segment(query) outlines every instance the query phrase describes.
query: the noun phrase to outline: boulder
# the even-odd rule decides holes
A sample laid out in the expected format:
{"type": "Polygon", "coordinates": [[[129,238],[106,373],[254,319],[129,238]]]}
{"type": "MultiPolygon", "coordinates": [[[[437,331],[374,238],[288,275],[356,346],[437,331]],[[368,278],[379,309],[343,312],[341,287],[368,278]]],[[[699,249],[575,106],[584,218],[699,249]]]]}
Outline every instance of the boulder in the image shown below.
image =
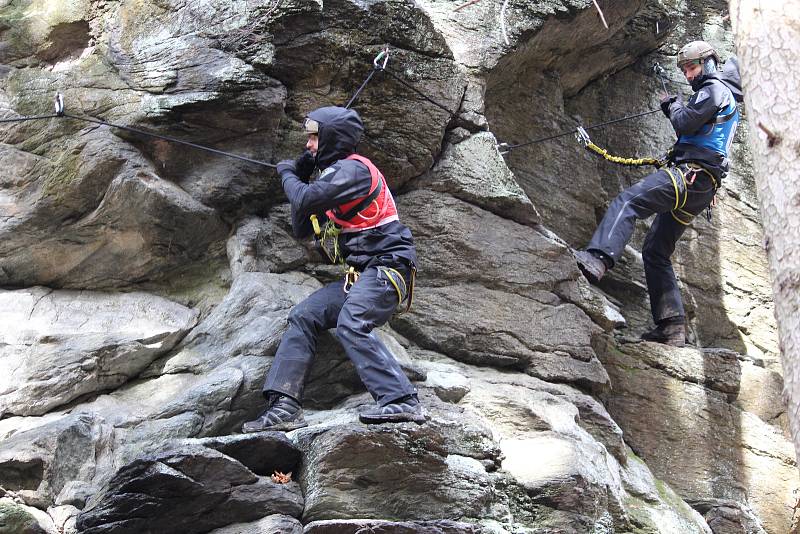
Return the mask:
{"type": "Polygon", "coordinates": [[[135,378],[153,361],[173,348],[196,324],[198,315],[196,311],[159,297],[139,292],[114,294],[97,292],[53,291],[43,287],[11,291],[0,291],[0,362],[12,372],[0,376],[0,414],[40,415],[85,395],[118,387],[135,378]]]}
{"type": "Polygon", "coordinates": [[[299,477],[305,489],[306,503],[303,522],[333,519],[347,519],[358,515],[378,519],[388,517],[407,520],[450,519],[465,517],[482,517],[491,498],[492,484],[481,459],[492,465],[499,455],[486,429],[476,425],[431,396],[423,396],[422,402],[431,414],[431,422],[420,426],[406,423],[393,425],[367,426],[351,422],[355,417],[356,402],[364,403],[367,399],[363,396],[343,405],[340,419],[329,419],[327,423],[318,426],[312,416],[310,428],[295,431],[293,439],[304,453],[304,463],[299,477]]]}
{"type": "Polygon", "coordinates": [[[204,532],[235,522],[245,522],[272,514],[282,514],[298,518],[303,509],[303,498],[298,483],[290,481],[284,484],[274,482],[268,477],[260,477],[229,456],[198,444],[182,443],[179,448],[168,448],[158,453],[140,458],[120,468],[100,493],[96,495],[78,517],[77,526],[80,531],[87,533],[116,532],[204,532]]]}
{"type": "Polygon", "coordinates": [[[39,522],[29,507],[19,503],[7,497],[0,497],[0,533],[5,534],[50,534],[39,522]]]}
{"type": "Polygon", "coordinates": [[[566,246],[529,227],[497,215],[486,209],[503,212],[502,205],[487,198],[483,202],[482,208],[445,194],[438,194],[428,190],[418,190],[401,196],[398,200],[398,208],[404,222],[412,229],[419,258],[419,283],[426,285],[448,285],[459,282],[481,283],[487,287],[501,289],[516,293],[529,294],[539,298],[556,298],[537,295],[537,291],[550,293],[555,286],[564,281],[577,279],[580,275],[574,260],[566,246]]]}
{"type": "Polygon", "coordinates": [[[0,445],[0,486],[17,494],[28,504],[44,510],[64,494],[63,498],[81,504],[88,495],[84,493],[76,498],[76,493],[80,493],[80,487],[73,481],[88,480],[95,474],[95,470],[103,467],[101,459],[96,457],[109,440],[108,429],[95,417],[85,414],[72,414],[48,418],[36,426],[21,429],[4,438],[0,445]]]}
{"type": "Polygon", "coordinates": [[[592,338],[599,330],[577,306],[556,301],[546,302],[483,287],[479,285],[453,284],[446,288],[418,286],[414,306],[410,313],[395,317],[392,322],[394,328],[423,347],[467,363],[521,371],[550,381],[571,382],[601,390],[608,382],[607,374],[594,354],[592,338]]]}
{"type": "Polygon", "coordinates": [[[210,531],[209,534],[303,534],[303,525],[296,519],[289,516],[278,514],[274,514],[265,517],[257,521],[246,523],[236,523],[210,531]]]}
{"type": "Polygon", "coordinates": [[[533,225],[540,222],[540,217],[530,200],[516,182],[513,175],[506,165],[497,147],[497,141],[491,132],[479,132],[455,144],[446,147],[433,169],[416,183],[416,187],[450,194],[455,197],[522,224],[533,225]]]}
{"type": "Polygon", "coordinates": [[[303,534],[356,534],[365,530],[377,534],[489,534],[489,530],[475,524],[444,520],[436,521],[396,521],[357,519],[351,520],[330,520],[314,521],[306,525],[303,534]]]}
{"type": "Polygon", "coordinates": [[[219,256],[227,228],[217,213],[153,170],[126,144],[93,129],[58,159],[37,161],[25,175],[0,177],[9,186],[5,194],[16,207],[11,216],[0,219],[0,234],[3,238],[0,247],[0,285],[20,287],[46,285],[51,287],[85,289],[113,289],[152,279],[164,278],[186,264],[205,258],[219,256]]]}
{"type": "MultiPolygon", "coordinates": [[[[232,275],[236,277],[243,272],[269,272],[282,273],[299,267],[307,260],[307,253],[296,241],[289,232],[271,218],[265,219],[252,216],[241,220],[233,235],[227,241],[227,251],[232,275]]],[[[288,214],[280,213],[279,217],[284,218],[288,214]]]]}
{"type": "Polygon", "coordinates": [[[612,381],[612,390],[604,395],[606,408],[625,433],[627,443],[644,460],[655,475],[669,483],[681,497],[691,502],[713,499],[727,499],[755,512],[768,532],[789,531],[792,506],[797,502],[792,493],[798,482],[792,445],[781,430],[735,405],[736,397],[743,387],[740,361],[733,352],[716,350],[677,349],[650,343],[625,344],[618,350],[607,350],[602,356],[612,381]]]}

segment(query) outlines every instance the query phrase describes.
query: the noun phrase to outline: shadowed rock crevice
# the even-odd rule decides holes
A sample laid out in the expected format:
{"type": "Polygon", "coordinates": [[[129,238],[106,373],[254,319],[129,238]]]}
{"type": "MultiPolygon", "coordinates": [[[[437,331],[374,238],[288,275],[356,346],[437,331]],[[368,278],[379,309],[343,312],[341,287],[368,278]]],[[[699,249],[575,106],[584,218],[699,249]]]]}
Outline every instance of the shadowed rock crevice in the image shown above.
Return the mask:
{"type": "Polygon", "coordinates": [[[4,472],[3,481],[3,485],[4,489],[13,491],[24,490],[34,490],[38,488],[42,481],[44,472],[43,459],[37,458],[25,461],[13,461],[3,462],[2,467],[4,472]]]}
{"type": "Polygon", "coordinates": [[[54,63],[65,60],[76,59],[84,49],[88,47],[91,39],[89,23],[85,20],[57,24],[51,28],[48,38],[49,46],[45,49],[39,52],[38,55],[43,61],[50,63],[54,63]]]}

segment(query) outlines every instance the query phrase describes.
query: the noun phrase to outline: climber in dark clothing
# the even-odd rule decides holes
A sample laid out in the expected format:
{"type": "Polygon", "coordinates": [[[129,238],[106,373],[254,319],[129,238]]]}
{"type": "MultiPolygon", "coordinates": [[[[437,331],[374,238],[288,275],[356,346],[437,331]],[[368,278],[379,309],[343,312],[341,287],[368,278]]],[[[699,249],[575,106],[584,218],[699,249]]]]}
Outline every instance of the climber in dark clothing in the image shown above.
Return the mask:
{"type": "Polygon", "coordinates": [[[575,253],[578,266],[589,281],[596,283],[618,260],[632,235],[636,221],[657,214],[647,234],[642,250],[647,286],[655,328],[642,335],[642,339],[678,346],[685,345],[685,314],[677,281],[670,259],[677,241],[695,216],[709,207],[729,167],[728,156],[739,117],[737,103],[743,100],[737,61],[731,58],[722,66],[715,50],[702,40],[688,43],[679,52],[676,62],[695,92],[685,105],[677,96],[664,95],[660,107],[670,121],[679,139],[669,153],[669,163],[618,195],[613,201],[586,248],[575,253]]]}
{"type": "Polygon", "coordinates": [[[410,230],[399,221],[394,200],[384,177],[371,161],[354,153],[363,131],[361,119],[355,111],[339,107],[322,107],[310,113],[304,123],[308,139],[305,153],[296,160],[283,160],[276,166],[291,207],[292,227],[297,238],[304,238],[316,232],[315,224],[326,221],[326,231],[333,229],[337,245],[331,259],[336,263],[340,258],[351,268],[345,280],[329,284],[313,293],[290,312],[286,329],[263,387],[268,406],[259,417],[243,424],[243,433],[270,430],[292,430],[306,425],[301,408],[305,383],[313,361],[318,336],[326,329],[336,328],[336,334],[364,384],[377,403],[376,407],[360,414],[360,420],[365,423],[412,421],[421,424],[426,420],[415,390],[393,356],[372,330],[386,322],[401,302],[410,298],[417,255],[410,230]],[[314,182],[307,183],[316,166],[322,172],[314,182]]]}

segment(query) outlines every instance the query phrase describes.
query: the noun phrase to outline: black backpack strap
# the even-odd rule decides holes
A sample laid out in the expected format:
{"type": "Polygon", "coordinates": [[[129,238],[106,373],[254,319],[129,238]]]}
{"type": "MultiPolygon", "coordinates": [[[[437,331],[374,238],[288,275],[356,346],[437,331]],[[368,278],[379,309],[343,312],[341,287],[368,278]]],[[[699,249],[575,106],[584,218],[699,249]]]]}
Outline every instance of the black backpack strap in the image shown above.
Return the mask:
{"type": "Polygon", "coordinates": [[[355,217],[360,212],[365,209],[374,201],[378,198],[382,190],[383,184],[383,180],[379,179],[376,188],[368,195],[357,204],[351,208],[346,212],[342,214],[338,213],[338,209],[334,211],[336,218],[345,221],[349,221],[355,217]]]}
{"type": "Polygon", "coordinates": [[[734,107],[733,111],[725,115],[715,117],[711,123],[716,124],[722,124],[729,121],[733,119],[737,112],[738,111],[736,107],[734,107]]]}

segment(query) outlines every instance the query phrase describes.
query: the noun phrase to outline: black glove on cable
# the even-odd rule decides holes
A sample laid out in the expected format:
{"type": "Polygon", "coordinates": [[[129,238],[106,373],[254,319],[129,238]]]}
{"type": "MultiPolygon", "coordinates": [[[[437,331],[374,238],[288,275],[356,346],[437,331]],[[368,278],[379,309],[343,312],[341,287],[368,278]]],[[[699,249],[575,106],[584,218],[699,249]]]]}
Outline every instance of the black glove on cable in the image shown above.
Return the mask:
{"type": "Polygon", "coordinates": [[[286,159],[281,161],[277,164],[276,169],[278,173],[282,178],[286,178],[288,174],[295,175],[297,174],[295,160],[290,159],[286,159]]]}
{"type": "Polygon", "coordinates": [[[665,116],[668,118],[670,117],[670,107],[672,103],[678,100],[678,95],[667,95],[661,99],[660,107],[665,116]]]}
{"type": "Polygon", "coordinates": [[[307,183],[313,173],[316,166],[316,160],[314,155],[310,150],[305,150],[300,157],[295,160],[295,173],[300,180],[307,183]]]}

